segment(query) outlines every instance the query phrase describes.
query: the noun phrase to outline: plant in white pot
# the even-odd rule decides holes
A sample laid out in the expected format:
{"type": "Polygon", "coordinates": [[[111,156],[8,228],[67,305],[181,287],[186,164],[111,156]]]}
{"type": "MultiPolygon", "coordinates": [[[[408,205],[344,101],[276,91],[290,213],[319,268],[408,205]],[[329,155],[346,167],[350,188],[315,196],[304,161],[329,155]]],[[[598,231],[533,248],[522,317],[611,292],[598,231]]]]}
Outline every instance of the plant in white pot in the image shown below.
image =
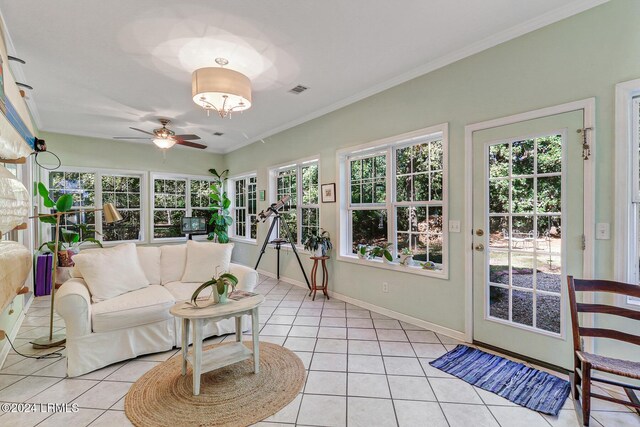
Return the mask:
{"type": "Polygon", "coordinates": [[[214,303],[219,303],[223,304],[227,302],[229,293],[233,292],[238,283],[237,277],[230,273],[225,273],[218,275],[216,267],[216,275],[210,280],[204,283],[197,288],[192,295],[190,301],[193,306],[200,307],[198,304],[198,296],[205,288],[212,287],[211,296],[213,297],[214,303]],[[231,288],[231,292],[229,292],[229,288],[231,288]]]}
{"type": "Polygon", "coordinates": [[[391,252],[392,243],[385,243],[385,244],[374,246],[370,251],[370,255],[375,258],[380,256],[385,263],[393,263],[393,256],[391,252]]]}
{"type": "Polygon", "coordinates": [[[303,244],[305,249],[313,253],[315,257],[327,256],[327,254],[333,247],[330,239],[330,235],[328,231],[320,229],[320,233],[316,230],[311,231],[307,236],[303,244]]]}
{"type": "Polygon", "coordinates": [[[411,265],[412,260],[413,256],[413,253],[411,249],[407,247],[408,248],[403,248],[400,254],[399,253],[400,264],[404,266],[408,266],[411,265]]]}

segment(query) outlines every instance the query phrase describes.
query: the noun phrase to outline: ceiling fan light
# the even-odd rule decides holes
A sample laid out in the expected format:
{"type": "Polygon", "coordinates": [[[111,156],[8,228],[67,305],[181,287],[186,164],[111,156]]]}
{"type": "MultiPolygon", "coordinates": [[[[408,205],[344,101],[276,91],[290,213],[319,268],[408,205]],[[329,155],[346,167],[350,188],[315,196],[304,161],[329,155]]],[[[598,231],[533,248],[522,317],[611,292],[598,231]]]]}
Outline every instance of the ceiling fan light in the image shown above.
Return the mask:
{"type": "Polygon", "coordinates": [[[219,67],[206,67],[194,71],[192,75],[192,96],[195,103],[203,108],[207,110],[213,109],[223,118],[229,115],[233,112],[242,111],[251,108],[251,83],[248,77],[236,71],[230,69],[219,67]]]}
{"type": "Polygon", "coordinates": [[[162,138],[154,138],[153,141],[154,144],[161,149],[168,149],[172,147],[176,144],[177,140],[170,138],[166,139],[162,138]]]}

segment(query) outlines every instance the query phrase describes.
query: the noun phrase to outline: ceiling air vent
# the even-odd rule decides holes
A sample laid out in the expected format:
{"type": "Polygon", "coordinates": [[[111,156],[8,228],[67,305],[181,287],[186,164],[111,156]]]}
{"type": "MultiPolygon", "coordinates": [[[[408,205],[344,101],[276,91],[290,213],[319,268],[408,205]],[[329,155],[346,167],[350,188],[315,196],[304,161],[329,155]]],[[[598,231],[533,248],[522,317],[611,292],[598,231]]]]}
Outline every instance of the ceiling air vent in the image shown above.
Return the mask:
{"type": "Polygon", "coordinates": [[[297,85],[297,86],[289,90],[290,93],[296,94],[300,94],[305,91],[309,89],[308,87],[301,85],[297,85]]]}
{"type": "Polygon", "coordinates": [[[221,136],[225,134],[221,132],[220,132],[214,132],[213,135],[216,136],[221,136]]]}

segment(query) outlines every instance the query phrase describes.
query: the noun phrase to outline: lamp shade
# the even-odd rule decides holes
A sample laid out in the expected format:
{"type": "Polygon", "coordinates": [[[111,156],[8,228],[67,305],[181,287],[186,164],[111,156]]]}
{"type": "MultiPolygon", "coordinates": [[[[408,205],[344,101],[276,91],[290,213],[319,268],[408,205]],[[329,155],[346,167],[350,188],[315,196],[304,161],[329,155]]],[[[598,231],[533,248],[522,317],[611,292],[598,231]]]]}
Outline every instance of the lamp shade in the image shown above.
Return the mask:
{"type": "Polygon", "coordinates": [[[123,218],[119,212],[112,203],[105,203],[103,206],[103,211],[104,219],[106,223],[113,223],[121,221],[123,218]]]}
{"type": "Polygon", "coordinates": [[[157,146],[162,149],[168,149],[174,146],[177,142],[175,139],[171,138],[153,138],[153,143],[157,146]]]}
{"type": "Polygon", "coordinates": [[[232,112],[241,111],[251,108],[251,83],[248,77],[241,73],[230,69],[219,67],[206,67],[194,71],[192,75],[192,96],[195,103],[206,109],[214,109],[223,117],[232,112]]]}
{"type": "Polygon", "coordinates": [[[0,235],[10,231],[26,222],[28,216],[30,204],[29,193],[22,183],[8,170],[0,165],[0,235]]]}

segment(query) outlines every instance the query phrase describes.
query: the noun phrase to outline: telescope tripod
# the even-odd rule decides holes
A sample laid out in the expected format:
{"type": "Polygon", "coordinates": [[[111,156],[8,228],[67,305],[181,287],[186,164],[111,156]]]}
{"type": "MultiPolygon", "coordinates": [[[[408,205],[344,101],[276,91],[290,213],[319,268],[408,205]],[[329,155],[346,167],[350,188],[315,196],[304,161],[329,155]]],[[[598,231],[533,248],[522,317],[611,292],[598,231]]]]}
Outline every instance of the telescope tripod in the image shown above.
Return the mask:
{"type": "Polygon", "coordinates": [[[273,220],[264,241],[257,261],[254,269],[257,270],[260,263],[261,259],[265,252],[268,244],[272,243],[276,245],[275,247],[277,251],[277,277],[279,280],[280,274],[280,253],[281,245],[286,242],[290,243],[292,249],[296,257],[308,288],[311,289],[311,287],[302,263],[295,245],[295,240],[294,240],[289,226],[286,221],[282,221],[282,215],[277,210],[270,208],[274,215],[273,220]],[[287,239],[276,239],[270,242],[269,239],[277,224],[281,225],[285,231],[287,239]]]}

